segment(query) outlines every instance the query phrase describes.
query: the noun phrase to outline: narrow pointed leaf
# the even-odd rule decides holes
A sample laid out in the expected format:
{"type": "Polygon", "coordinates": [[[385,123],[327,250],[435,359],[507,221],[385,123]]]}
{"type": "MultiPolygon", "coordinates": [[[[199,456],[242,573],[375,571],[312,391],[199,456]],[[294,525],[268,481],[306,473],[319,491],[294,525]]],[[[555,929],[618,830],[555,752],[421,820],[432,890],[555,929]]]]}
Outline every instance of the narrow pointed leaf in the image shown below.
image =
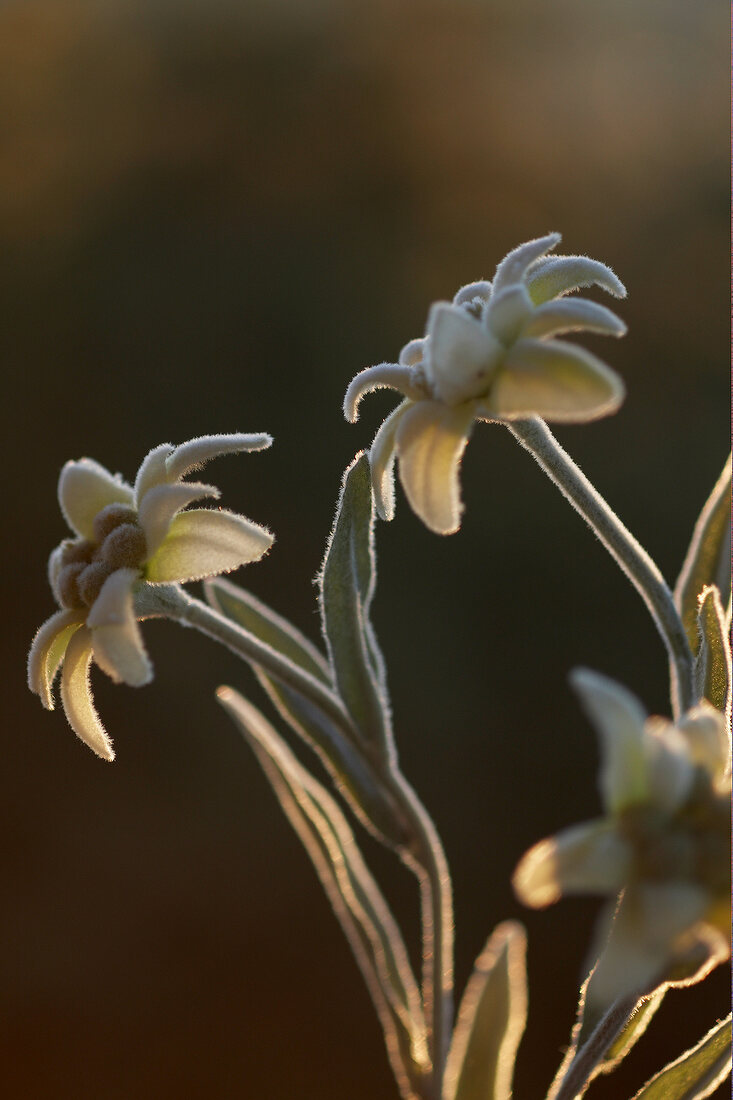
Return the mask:
{"type": "Polygon", "coordinates": [[[516,1052],[526,1023],[527,1001],[525,958],[526,952],[526,938],[523,928],[514,922],[507,922],[497,927],[477,960],[462,1001],[446,1068],[444,1100],[510,1100],[516,1052]]]}
{"type": "Polygon", "coordinates": [[[710,1095],[725,1079],[730,1072],[731,1056],[731,1015],[709,1031],[700,1042],[656,1075],[635,1095],[634,1100],[702,1100],[710,1095]]]}
{"type": "Polygon", "coordinates": [[[258,679],[278,711],[298,736],[314,750],[334,780],[334,784],[362,824],[388,846],[403,853],[407,848],[411,834],[409,825],[365,755],[352,744],[335,725],[331,719],[307,697],[288,685],[277,682],[257,667],[255,671],[258,679]]]}
{"type": "Polygon", "coordinates": [[[346,470],[334,524],[320,576],[322,622],[335,682],[341,697],[364,741],[388,758],[393,752],[391,725],[383,662],[369,620],[369,608],[375,588],[376,568],[374,549],[374,512],[368,456],[362,452],[346,470]]]}
{"type": "MultiPolygon", "coordinates": [[[[307,696],[267,675],[261,668],[254,667],[259,681],[279,712],[292,728],[317,754],[333,778],[336,785],[362,823],[388,845],[397,849],[404,848],[409,834],[398,808],[363,755],[355,749],[352,738],[307,696]]],[[[213,578],[203,586],[209,602],[226,616],[330,687],[330,669],[324,657],[295,627],[250,593],[224,578],[213,578]]]]}
{"type": "Polygon", "coordinates": [[[730,555],[731,511],[731,461],[730,456],[695,525],[691,542],[675,587],[674,596],[694,655],[697,651],[698,641],[697,617],[699,596],[705,586],[714,585],[719,589],[721,605],[725,609],[729,603],[731,590],[730,555]]]}
{"type": "MultiPolygon", "coordinates": [[[[665,984],[648,997],[637,1002],[636,1006],[629,1006],[628,1020],[593,1067],[588,1071],[582,1087],[576,1095],[575,1100],[584,1095],[591,1083],[598,1075],[610,1073],[629,1052],[643,1034],[660,1005],[667,988],[665,984]]],[[[581,986],[576,1019],[571,1034],[571,1042],[560,1065],[547,1095],[547,1100],[555,1100],[571,1068],[604,1017],[605,1012],[589,1002],[588,991],[595,970],[595,966],[581,986]]]]}
{"type": "Polygon", "coordinates": [[[698,625],[698,644],[695,665],[695,681],[700,696],[706,699],[717,709],[730,717],[731,695],[731,649],[725,617],[717,588],[711,585],[702,590],[699,598],[698,625]]]}
{"type": "Polygon", "coordinates": [[[633,1015],[609,1048],[605,1056],[596,1069],[594,1075],[611,1073],[628,1053],[645,1032],[655,1014],[660,1006],[667,989],[663,986],[646,999],[639,1002],[633,1015]]]}
{"type": "Polygon", "coordinates": [[[404,1098],[412,1098],[428,1071],[426,1033],[417,984],[411,970],[403,939],[385,900],[363,860],[350,827],[331,795],[306,771],[260,712],[230,688],[221,688],[218,694],[220,702],[235,720],[254,751],[287,816],[308,853],[360,967],[380,1019],[390,1060],[404,1098]]]}
{"type": "Polygon", "coordinates": [[[223,614],[326,684],[331,685],[330,670],[326,660],[316,647],[287,620],[243,588],[217,576],[207,581],[203,587],[209,603],[223,614]]]}

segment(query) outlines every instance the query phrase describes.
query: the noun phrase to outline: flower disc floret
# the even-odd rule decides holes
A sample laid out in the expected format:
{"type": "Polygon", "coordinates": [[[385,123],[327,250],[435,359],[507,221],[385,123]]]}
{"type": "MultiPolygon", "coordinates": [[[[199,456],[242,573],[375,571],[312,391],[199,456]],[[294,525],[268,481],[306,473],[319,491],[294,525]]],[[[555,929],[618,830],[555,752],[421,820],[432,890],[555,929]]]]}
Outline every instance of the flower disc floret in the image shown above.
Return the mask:
{"type": "Polygon", "coordinates": [[[64,541],[51,553],[48,570],[51,587],[60,609],[37,632],[28,659],[28,683],[47,709],[53,709],[52,685],[61,669],[61,698],[69,723],[80,738],[104,759],[113,759],[111,743],[94,707],[88,680],[92,659],[115,681],[140,686],[152,679],[152,668],[138,626],[134,599],[144,585],[179,584],[230,571],[262,557],[274,542],[271,532],[244,517],[221,509],[189,508],[194,501],[220,496],[217,488],[208,484],[184,481],[185,476],[221,454],[264,449],[273,442],[267,434],[203,436],[176,447],[164,443],[146,455],[133,487],[89,458],[67,463],[60,474],[58,493],[61,510],[75,537],[64,541]]]}
{"type": "Polygon", "coordinates": [[[377,509],[382,518],[391,519],[394,512],[393,470],[398,459],[400,479],[411,506],[427,526],[438,533],[449,534],[459,529],[461,512],[459,471],[462,454],[476,420],[508,420],[537,416],[553,421],[584,422],[613,413],[624,398],[624,386],[619,376],[590,351],[556,338],[559,334],[584,330],[619,337],[627,328],[614,313],[594,301],[564,296],[582,287],[598,285],[616,297],[625,297],[625,287],[607,266],[583,256],[547,256],[562,239],[555,232],[514,249],[499,263],[492,281],[482,281],[462,287],[451,302],[434,302],[429,312],[425,336],[407,343],[396,363],[384,363],[359,372],[348,388],[343,405],[346,419],[357,420],[359,403],[365,394],[382,387],[396,389],[405,399],[384,422],[373,441],[370,456],[377,509]]]}

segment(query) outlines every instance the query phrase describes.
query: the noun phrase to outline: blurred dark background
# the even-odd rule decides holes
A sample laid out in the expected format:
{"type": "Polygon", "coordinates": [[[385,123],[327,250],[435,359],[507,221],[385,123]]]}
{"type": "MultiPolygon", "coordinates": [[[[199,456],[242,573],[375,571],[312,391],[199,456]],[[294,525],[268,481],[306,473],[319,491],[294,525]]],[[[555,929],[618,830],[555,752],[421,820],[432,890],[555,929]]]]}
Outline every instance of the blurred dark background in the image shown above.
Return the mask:
{"type": "MultiPolygon", "coordinates": [[[[515,243],[558,228],[567,249],[608,261],[628,286],[626,340],[587,342],[626,377],[629,398],[616,417],[557,433],[673,581],[697,514],[722,465],[728,445],[728,5],[677,0],[346,0],[147,0],[21,0],[0,10],[0,248],[7,498],[4,542],[6,713],[2,798],[4,903],[0,920],[3,1095],[33,1099],[369,1098],[395,1096],[378,1027],[356,968],[306,859],[249,752],[212,697],[218,682],[233,682],[262,703],[248,670],[201,638],[159,622],[144,627],[157,675],[152,687],[132,692],[94,674],[96,699],[119,756],[105,767],[24,689],[24,655],[36,628],[54,609],[45,578],[46,556],[66,532],[54,496],[63,461],[87,454],[131,479],[150,446],[207,432],[269,430],[277,440],[271,452],[221,460],[210,472],[227,505],[271,526],[279,538],[272,555],[237,578],[317,638],[313,577],[319,565],[343,468],[392,406],[387,394],[370,397],[356,428],[341,419],[341,395],[357,369],[390,358],[423,329],[428,303],[484,276],[515,243]]],[[[380,578],[374,618],[389,665],[400,758],[440,828],[454,872],[459,987],[492,926],[511,916],[529,928],[530,1016],[515,1082],[518,1100],[542,1095],[568,1039],[577,985],[598,902],[572,899],[540,914],[521,910],[508,883],[520,854],[539,837],[598,813],[595,738],[566,686],[567,671],[582,663],[624,681],[653,712],[668,713],[665,655],[639,599],[576,516],[505,431],[481,425],[465,455],[463,530],[444,540],[426,532],[400,496],[395,523],[379,526],[380,578]]],[[[661,1063],[698,1039],[727,1008],[727,976],[719,972],[698,989],[673,993],[619,1076],[596,1087],[598,1098],[628,1097],[661,1063]]],[[[416,932],[413,882],[368,843],[410,936],[416,932]]]]}

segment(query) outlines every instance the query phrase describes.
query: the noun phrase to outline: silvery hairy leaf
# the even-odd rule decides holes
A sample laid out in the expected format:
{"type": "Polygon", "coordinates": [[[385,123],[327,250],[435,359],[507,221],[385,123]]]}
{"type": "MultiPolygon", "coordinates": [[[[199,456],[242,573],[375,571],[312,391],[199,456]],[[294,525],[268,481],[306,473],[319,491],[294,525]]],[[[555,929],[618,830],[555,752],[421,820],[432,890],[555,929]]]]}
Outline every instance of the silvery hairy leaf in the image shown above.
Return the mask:
{"type": "MultiPolygon", "coordinates": [[[[353,733],[338,727],[332,718],[319,708],[315,702],[291,686],[281,683],[255,666],[256,676],[278,711],[291,727],[318,755],[360,821],[388,845],[399,849],[408,842],[400,814],[389,794],[375,775],[369,762],[353,743],[353,733]]],[[[329,664],[318,649],[289,622],[250,593],[227,580],[216,578],[204,586],[208,600],[218,610],[317,678],[330,686],[331,678],[329,664]]]]}
{"type": "Polygon", "coordinates": [[[697,654],[698,640],[697,616],[699,595],[706,586],[715,585],[718,589],[723,610],[728,609],[731,592],[730,556],[731,514],[731,461],[730,456],[695,525],[691,542],[674,590],[675,601],[681,616],[693,654],[697,654]]]}
{"type": "Polygon", "coordinates": [[[368,750],[388,760],[394,753],[384,665],[369,619],[369,608],[375,588],[376,570],[374,547],[374,509],[368,455],[360,453],[345,472],[334,524],[319,578],[322,621],[336,687],[368,750]]]}
{"type": "Polygon", "coordinates": [[[326,684],[331,686],[330,668],[325,658],[317,648],[287,620],[243,588],[223,578],[217,577],[206,582],[204,588],[209,603],[228,617],[326,684]]]}
{"type": "Polygon", "coordinates": [[[699,1043],[657,1074],[635,1095],[634,1100],[702,1100],[709,1095],[723,1082],[730,1071],[731,1049],[731,1015],[720,1022],[707,1033],[699,1043]]]}
{"type": "MultiPolygon", "coordinates": [[[[667,987],[663,986],[638,1002],[632,1015],[608,1048],[587,1079],[586,1088],[596,1076],[611,1072],[622,1061],[645,1032],[662,1001],[667,987]]],[[[593,978],[594,967],[581,987],[576,1020],[572,1030],[571,1041],[556,1075],[548,1096],[553,1097],[579,1051],[584,1047],[602,1018],[603,1012],[601,1008],[591,1009],[592,998],[587,997],[589,986],[593,978]]]]}
{"type": "Polygon", "coordinates": [[[645,1032],[663,999],[666,989],[662,988],[656,991],[644,1000],[639,1002],[631,1018],[608,1049],[607,1053],[596,1068],[594,1075],[610,1073],[619,1064],[645,1032]]]}
{"type": "Polygon", "coordinates": [[[330,793],[303,768],[264,716],[231,688],[221,688],[218,699],[233,718],[254,751],[287,816],[308,853],[336,915],[353,950],[373,1000],[383,1028],[390,1061],[404,1099],[411,1100],[421,1092],[420,1084],[429,1072],[426,1028],[417,984],[411,970],[403,939],[385,900],[363,860],[350,827],[330,793]]]}
{"type": "Polygon", "coordinates": [[[719,710],[729,716],[731,701],[731,651],[727,623],[717,587],[711,585],[703,589],[699,596],[697,621],[698,635],[697,655],[695,662],[695,682],[700,696],[706,699],[719,710]]]}
{"type": "Polygon", "coordinates": [[[511,1097],[512,1079],[517,1049],[526,1023],[527,1007],[526,969],[526,936],[522,927],[514,922],[505,922],[495,929],[477,960],[462,1000],[447,1062],[443,1100],[507,1100],[511,1097]]]}

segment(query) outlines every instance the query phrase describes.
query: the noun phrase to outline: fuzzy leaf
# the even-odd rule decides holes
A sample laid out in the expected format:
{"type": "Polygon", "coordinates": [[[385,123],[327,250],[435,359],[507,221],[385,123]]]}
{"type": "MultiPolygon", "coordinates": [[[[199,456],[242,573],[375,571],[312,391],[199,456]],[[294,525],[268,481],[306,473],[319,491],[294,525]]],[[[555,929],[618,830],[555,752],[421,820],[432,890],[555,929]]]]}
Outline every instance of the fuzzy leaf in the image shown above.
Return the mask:
{"type": "MultiPolygon", "coordinates": [[[[353,739],[310,699],[292,687],[277,681],[255,666],[256,676],[278,711],[291,727],[318,755],[359,820],[389,846],[402,850],[407,843],[408,832],[397,807],[387,793],[364,755],[354,748],[353,739]]],[[[325,684],[331,686],[330,668],[321,653],[289,622],[251,594],[228,580],[214,577],[204,585],[206,595],[212,606],[325,684]]]]}
{"type": "Polygon", "coordinates": [[[725,616],[716,586],[707,586],[700,594],[697,620],[698,636],[697,656],[695,662],[695,680],[699,694],[710,702],[715,708],[729,716],[731,701],[731,650],[725,616]]]}
{"type": "Polygon", "coordinates": [[[701,1100],[709,1095],[723,1082],[730,1071],[731,1045],[731,1015],[709,1031],[700,1042],[656,1075],[635,1095],[634,1100],[701,1100]]]}
{"type": "Polygon", "coordinates": [[[324,683],[331,687],[330,669],[327,662],[317,648],[289,622],[247,591],[227,580],[217,577],[204,582],[204,590],[209,603],[227,617],[285,656],[324,683]]]}
{"type": "Polygon", "coordinates": [[[363,753],[354,748],[326,714],[309,699],[290,686],[277,682],[256,667],[256,675],[277,710],[299,737],[303,739],[317,754],[332,777],[336,786],[362,824],[385,844],[399,851],[404,851],[409,844],[410,830],[401,813],[363,753]]]}
{"type": "Polygon", "coordinates": [[[302,767],[267,720],[251,704],[227,687],[218,691],[219,700],[236,721],[254,751],[287,816],[311,858],[317,874],[354,953],[372,997],[383,1028],[389,1057],[403,1097],[412,1097],[428,1071],[426,1031],[417,984],[411,970],[403,939],[385,900],[363,860],[350,827],[331,795],[302,767]]]}
{"type": "MultiPolygon", "coordinates": [[[[642,1036],[660,1005],[668,987],[664,984],[646,998],[639,1001],[626,1023],[587,1078],[583,1093],[598,1075],[611,1073],[642,1036]]],[[[587,995],[589,985],[593,977],[594,967],[581,987],[576,1019],[572,1031],[570,1044],[558,1069],[548,1094],[548,1100],[553,1100],[566,1076],[579,1051],[583,1048],[604,1015],[603,1010],[590,1004],[587,995]]]]}
{"type": "Polygon", "coordinates": [[[526,1023],[527,1001],[525,958],[526,954],[526,936],[522,927],[514,922],[505,922],[496,928],[477,960],[462,1001],[446,1067],[444,1100],[509,1100],[516,1052],[526,1023]]]}
{"type": "Polygon", "coordinates": [[[646,999],[639,1002],[633,1015],[614,1041],[610,1046],[606,1054],[595,1070],[593,1076],[610,1073],[619,1064],[645,1032],[662,1001],[667,988],[662,987],[646,999]]]}
{"type": "Polygon", "coordinates": [[[376,564],[374,549],[374,512],[368,456],[362,452],[346,470],[333,527],[319,580],[322,622],[335,683],[342,699],[364,741],[383,756],[390,757],[393,752],[391,725],[383,662],[369,620],[369,608],[375,588],[376,564]]]}
{"type": "Polygon", "coordinates": [[[691,542],[674,591],[675,601],[681,616],[693,654],[697,654],[698,640],[697,616],[698,612],[698,598],[705,586],[714,585],[719,589],[721,604],[724,609],[728,606],[731,591],[730,553],[731,499],[731,460],[730,455],[725,466],[695,525],[691,542]]]}

